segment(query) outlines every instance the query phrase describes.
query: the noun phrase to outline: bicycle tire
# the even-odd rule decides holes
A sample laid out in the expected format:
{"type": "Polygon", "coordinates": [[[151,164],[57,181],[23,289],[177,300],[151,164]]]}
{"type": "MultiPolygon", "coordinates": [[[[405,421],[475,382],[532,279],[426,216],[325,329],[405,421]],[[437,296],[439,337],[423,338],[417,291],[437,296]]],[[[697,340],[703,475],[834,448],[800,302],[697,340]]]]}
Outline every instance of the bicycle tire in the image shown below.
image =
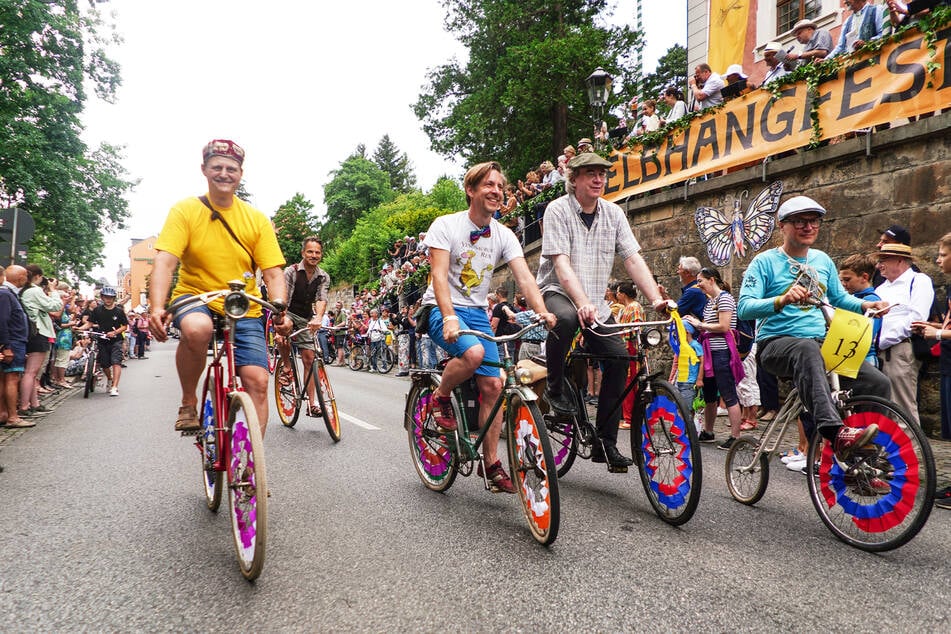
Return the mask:
{"type": "Polygon", "coordinates": [[[365,358],[362,349],[359,347],[355,347],[350,350],[347,357],[348,365],[352,371],[358,371],[362,369],[365,363],[365,358]]]}
{"type": "Polygon", "coordinates": [[[888,551],[904,545],[920,531],[931,513],[936,480],[935,467],[929,442],[921,430],[899,407],[883,398],[871,396],[857,396],[846,402],[843,423],[851,427],[864,427],[876,422],[880,429],[869,445],[858,451],[843,471],[843,463],[835,459],[830,442],[821,442],[821,436],[814,434],[810,443],[807,464],[819,466],[809,470],[808,481],[810,497],[822,521],[837,538],[854,547],[871,552],[888,551]],[[889,485],[889,493],[876,493],[869,482],[871,477],[877,477],[889,485]]]}
{"type": "Polygon", "coordinates": [[[672,525],[683,525],[693,516],[699,502],[702,486],[702,460],[691,408],[685,403],[677,390],[668,381],[654,380],[652,384],[652,397],[649,402],[639,397],[631,431],[632,450],[644,490],[652,507],[662,520],[672,525]]]}
{"type": "Polygon", "coordinates": [[[411,457],[415,469],[424,486],[431,490],[439,492],[447,491],[454,483],[458,470],[458,456],[451,448],[444,435],[438,430],[431,413],[433,394],[433,387],[429,385],[414,385],[407,397],[404,415],[411,457]]]}
{"type": "Polygon", "coordinates": [[[259,576],[264,565],[267,535],[267,481],[262,438],[257,416],[250,396],[243,392],[235,392],[230,396],[229,421],[231,448],[229,466],[229,505],[234,543],[241,573],[246,579],[253,580],[259,576]]]}
{"type": "Polygon", "coordinates": [[[218,456],[217,447],[216,421],[218,420],[215,393],[216,382],[213,381],[214,367],[208,367],[202,391],[201,408],[201,418],[200,445],[202,461],[202,479],[207,509],[216,512],[220,506],[224,473],[215,469],[214,465],[218,456]]]}
{"type": "Polygon", "coordinates": [[[335,398],[324,364],[318,358],[314,363],[314,373],[316,384],[316,393],[318,401],[327,430],[332,439],[335,443],[340,441],[341,437],[341,433],[340,420],[335,398]]]}
{"type": "Polygon", "coordinates": [[[506,428],[508,435],[508,448],[510,472],[522,510],[532,535],[540,544],[549,545],[557,538],[560,520],[560,505],[557,473],[544,420],[535,402],[523,400],[516,394],[511,396],[506,409],[506,428]]]}
{"type": "Polygon", "coordinates": [[[300,378],[297,366],[292,355],[283,360],[279,361],[275,369],[274,384],[274,397],[279,418],[286,427],[294,427],[300,415],[302,400],[302,393],[300,387],[300,378]],[[281,379],[285,363],[289,363],[291,370],[291,382],[286,385],[281,385],[281,379]]]}
{"type": "Polygon", "coordinates": [[[389,373],[394,365],[394,360],[392,351],[388,348],[383,348],[379,353],[377,359],[377,369],[380,374],[385,374],[389,373]]]}
{"type": "Polygon", "coordinates": [[[96,380],[95,373],[96,370],[95,365],[95,357],[91,352],[86,363],[83,398],[88,398],[90,393],[94,392],[96,380]]]}
{"type": "Polygon", "coordinates": [[[756,504],[765,494],[769,480],[769,457],[765,452],[760,454],[757,464],[753,464],[755,454],[759,446],[759,442],[754,436],[744,435],[736,440],[728,451],[725,461],[726,483],[731,496],[738,502],[748,505],[756,504]]]}

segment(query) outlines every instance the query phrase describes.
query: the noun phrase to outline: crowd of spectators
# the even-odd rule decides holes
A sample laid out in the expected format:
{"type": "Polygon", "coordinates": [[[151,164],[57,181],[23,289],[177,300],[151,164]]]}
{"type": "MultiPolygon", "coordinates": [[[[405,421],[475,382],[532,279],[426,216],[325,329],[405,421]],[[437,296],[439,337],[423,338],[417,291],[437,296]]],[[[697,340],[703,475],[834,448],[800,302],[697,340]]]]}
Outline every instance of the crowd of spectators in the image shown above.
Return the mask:
{"type": "MultiPolygon", "coordinates": [[[[45,276],[43,270],[35,264],[0,267],[0,364],[3,376],[3,396],[0,400],[0,427],[23,428],[35,426],[37,417],[51,411],[42,401],[58,392],[75,388],[72,380],[85,380],[88,355],[93,348],[89,331],[102,331],[103,315],[107,315],[111,326],[107,334],[112,343],[103,345],[100,349],[115,347],[120,368],[125,358],[145,358],[149,337],[142,313],[127,313],[115,303],[116,293],[107,288],[103,289],[103,300],[86,299],[66,282],[45,276]]],[[[118,395],[119,372],[106,367],[105,373],[109,380],[108,389],[112,396],[118,395]]]]}

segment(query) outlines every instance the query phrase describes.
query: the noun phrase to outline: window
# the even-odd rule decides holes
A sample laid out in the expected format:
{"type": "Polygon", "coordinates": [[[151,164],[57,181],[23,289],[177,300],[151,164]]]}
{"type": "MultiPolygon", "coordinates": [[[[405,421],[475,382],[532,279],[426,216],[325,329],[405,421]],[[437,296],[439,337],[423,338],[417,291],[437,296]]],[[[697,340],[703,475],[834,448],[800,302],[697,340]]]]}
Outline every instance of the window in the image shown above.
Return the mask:
{"type": "Polygon", "coordinates": [[[822,0],[777,0],[777,35],[787,32],[792,29],[795,23],[802,19],[808,18],[813,19],[819,16],[822,4],[822,0]]]}

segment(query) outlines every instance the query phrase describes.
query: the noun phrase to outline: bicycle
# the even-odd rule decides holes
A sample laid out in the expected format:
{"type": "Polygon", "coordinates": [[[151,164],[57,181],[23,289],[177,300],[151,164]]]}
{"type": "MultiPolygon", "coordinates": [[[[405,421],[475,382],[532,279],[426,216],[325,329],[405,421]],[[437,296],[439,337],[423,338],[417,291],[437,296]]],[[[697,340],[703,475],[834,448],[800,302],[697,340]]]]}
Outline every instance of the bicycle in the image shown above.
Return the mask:
{"type": "Polygon", "coordinates": [[[213,313],[212,358],[206,370],[200,405],[201,429],[197,432],[182,432],[183,436],[197,435],[196,445],[201,455],[203,489],[207,508],[214,512],[218,510],[226,476],[233,539],[241,573],[248,581],[259,577],[264,564],[267,533],[267,482],[263,442],[258,418],[251,398],[240,385],[236,371],[232,338],[236,320],[246,316],[252,301],[273,312],[281,312],[283,308],[247,294],[244,281],[230,281],[228,289],[209,292],[176,300],[168,309],[173,315],[200,304],[207,304],[219,298],[224,298],[224,316],[213,313]]]}
{"type": "Polygon", "coordinates": [[[369,369],[373,367],[371,363],[371,356],[374,360],[378,373],[387,374],[392,368],[396,360],[391,350],[384,343],[375,352],[371,352],[369,336],[363,335],[356,335],[353,339],[351,346],[346,353],[346,359],[351,370],[358,371],[365,368],[369,369]]]}
{"type": "MultiPolygon", "coordinates": [[[[823,440],[817,429],[811,435],[807,452],[806,471],[810,498],[821,520],[836,537],[851,546],[870,552],[888,551],[904,545],[920,531],[930,515],[936,483],[935,467],[930,446],[923,433],[898,406],[888,400],[875,396],[853,396],[850,390],[842,390],[838,374],[829,370],[827,376],[835,405],[844,424],[851,427],[866,427],[875,422],[879,428],[877,435],[852,458],[844,462],[835,457],[831,443],[823,440]],[[888,492],[875,488],[874,478],[888,483],[888,492]]],[[[735,441],[726,456],[726,480],[731,496],[742,504],[753,505],[762,498],[768,485],[770,460],[777,454],[789,426],[796,428],[796,421],[805,409],[797,389],[792,387],[778,413],[759,436],[743,435],[735,441]]],[[[829,323],[828,304],[822,303],[823,314],[829,323]]]]}
{"type": "Polygon", "coordinates": [[[105,333],[89,330],[84,332],[90,336],[90,346],[87,352],[88,355],[85,366],[85,373],[83,398],[88,398],[90,394],[94,392],[103,375],[98,363],[98,358],[99,340],[104,340],[108,339],[105,333]]]}
{"type": "MultiPolygon", "coordinates": [[[[500,364],[491,364],[504,370],[504,385],[501,393],[491,409],[487,421],[492,421],[500,410],[504,410],[504,436],[507,442],[510,470],[524,516],[534,539],[544,545],[554,543],[558,533],[560,512],[557,475],[546,428],[536,402],[537,396],[530,388],[516,382],[513,360],[506,354],[500,364]]],[[[475,379],[465,381],[454,389],[451,396],[458,428],[450,433],[440,431],[432,416],[433,394],[441,379],[440,370],[410,370],[411,387],[406,399],[404,426],[407,431],[411,458],[423,485],[432,491],[445,492],[450,488],[458,474],[470,476],[476,462],[481,463],[483,474],[487,472],[480,449],[490,425],[476,432],[473,425],[478,425],[479,398],[475,379]]],[[[502,343],[516,339],[541,322],[535,321],[517,333],[497,337],[477,331],[459,330],[460,335],[470,334],[492,343],[502,343]]],[[[487,477],[483,475],[484,487],[490,489],[487,477]]]]}
{"type": "Polygon", "coordinates": [[[270,311],[266,311],[265,328],[265,342],[268,355],[268,372],[274,374],[277,363],[280,357],[280,353],[276,337],[276,332],[272,320],[272,315],[270,311]]]}
{"type": "MultiPolygon", "coordinates": [[[[565,394],[572,400],[576,414],[568,417],[546,412],[545,421],[552,441],[558,476],[563,477],[568,473],[576,458],[590,459],[595,442],[599,442],[595,425],[590,421],[582,396],[587,361],[612,360],[637,361],[638,373],[630,378],[608,416],[613,416],[633,389],[636,399],[632,412],[630,442],[632,452],[644,490],[653,509],[662,520],[672,525],[681,525],[690,520],[698,507],[702,486],[702,459],[691,407],[668,381],[658,378],[660,371],[653,371],[645,350],[660,344],[662,336],[659,329],[673,324],[673,318],[664,321],[646,322],[605,323],[598,321],[586,331],[586,336],[616,336],[620,334],[637,333],[636,354],[616,357],[589,353],[576,346],[568,353],[565,394]]],[[[527,374],[525,381],[539,381],[547,372],[543,364],[527,374]]],[[[618,469],[608,467],[612,471],[627,472],[627,467],[618,469]]],[[[547,411],[549,406],[542,395],[542,401],[547,411]]]]}
{"type": "Polygon", "coordinates": [[[306,400],[308,412],[312,412],[315,405],[320,409],[319,416],[323,418],[328,432],[335,443],[341,440],[341,427],[335,398],[320,351],[316,350],[314,361],[305,373],[301,367],[300,357],[293,342],[298,336],[309,337],[316,344],[315,337],[307,325],[307,320],[288,312],[284,315],[290,318],[296,327],[302,326],[288,337],[288,353],[285,359],[290,369],[290,381],[285,380],[284,361],[279,359],[275,370],[274,395],[279,417],[283,424],[288,427],[294,427],[299,417],[302,403],[306,400]],[[306,387],[311,380],[315,381],[316,404],[311,402],[306,387]]]}

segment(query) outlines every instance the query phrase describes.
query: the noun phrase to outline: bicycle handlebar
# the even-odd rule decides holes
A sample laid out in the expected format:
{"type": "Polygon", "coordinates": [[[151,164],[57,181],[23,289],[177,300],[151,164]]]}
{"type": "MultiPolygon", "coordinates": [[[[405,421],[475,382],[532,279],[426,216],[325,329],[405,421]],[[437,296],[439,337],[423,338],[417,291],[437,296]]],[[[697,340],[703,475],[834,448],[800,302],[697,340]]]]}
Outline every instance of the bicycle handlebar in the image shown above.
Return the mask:
{"type": "Polygon", "coordinates": [[[613,336],[651,327],[661,327],[666,326],[673,322],[673,317],[666,320],[651,322],[632,322],[606,323],[596,319],[592,326],[587,327],[585,330],[596,336],[604,337],[613,336]],[[605,333],[596,332],[595,328],[599,328],[610,331],[605,333]]]}
{"type": "Polygon", "coordinates": [[[285,313],[286,307],[282,302],[272,303],[249,294],[243,289],[244,283],[239,281],[232,281],[229,289],[211,291],[188,297],[181,297],[170,304],[167,310],[174,316],[187,308],[200,304],[206,304],[232,294],[237,294],[248,300],[257,304],[275,313],[285,313]]]}
{"type": "Polygon", "coordinates": [[[537,316],[532,319],[530,323],[517,332],[507,335],[496,336],[480,331],[464,329],[458,331],[458,335],[473,335],[480,338],[497,343],[505,343],[519,338],[526,333],[544,323],[544,318],[537,316]]]}

